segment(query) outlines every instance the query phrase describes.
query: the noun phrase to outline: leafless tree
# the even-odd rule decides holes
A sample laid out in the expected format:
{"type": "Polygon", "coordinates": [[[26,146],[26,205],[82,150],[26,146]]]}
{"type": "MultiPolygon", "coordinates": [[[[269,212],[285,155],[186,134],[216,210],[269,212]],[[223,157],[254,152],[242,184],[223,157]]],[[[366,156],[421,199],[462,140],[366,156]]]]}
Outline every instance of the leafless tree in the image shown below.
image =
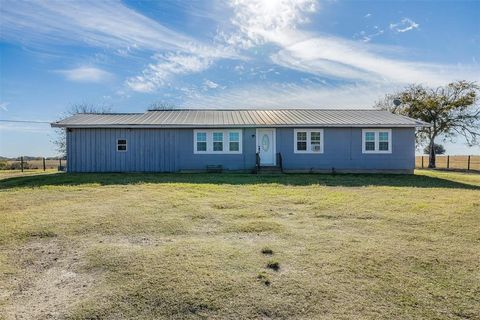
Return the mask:
{"type": "MultiPolygon", "coordinates": [[[[76,114],[83,114],[87,113],[94,114],[103,114],[111,112],[111,107],[105,106],[96,106],[88,104],[74,104],[65,112],[61,116],[62,119],[72,116],[76,114]]],[[[52,140],[57,150],[61,156],[66,156],[66,130],[63,128],[57,128],[55,131],[55,136],[52,140]]]]}
{"type": "Polygon", "coordinates": [[[173,110],[177,108],[174,104],[173,104],[160,101],[156,101],[156,102],[151,103],[148,109],[150,111],[156,111],[173,110]]]}

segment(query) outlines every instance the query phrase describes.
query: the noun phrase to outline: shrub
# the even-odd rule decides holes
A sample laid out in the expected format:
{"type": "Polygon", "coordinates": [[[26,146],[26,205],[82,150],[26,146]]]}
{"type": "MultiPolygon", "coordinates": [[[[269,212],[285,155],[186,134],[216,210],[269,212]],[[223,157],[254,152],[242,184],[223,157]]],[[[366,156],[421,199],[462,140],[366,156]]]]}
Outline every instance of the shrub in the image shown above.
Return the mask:
{"type": "MultiPolygon", "coordinates": [[[[7,170],[20,170],[21,168],[21,161],[13,161],[4,168],[7,170]]],[[[23,166],[24,169],[30,169],[30,165],[28,162],[24,161],[23,166]]]]}

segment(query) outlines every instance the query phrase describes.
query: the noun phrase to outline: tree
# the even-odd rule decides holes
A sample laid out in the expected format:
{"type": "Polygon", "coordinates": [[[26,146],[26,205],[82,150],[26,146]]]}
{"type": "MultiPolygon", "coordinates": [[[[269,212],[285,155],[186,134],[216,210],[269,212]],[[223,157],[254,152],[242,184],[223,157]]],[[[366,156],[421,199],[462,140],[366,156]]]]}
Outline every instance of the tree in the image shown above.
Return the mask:
{"type": "Polygon", "coordinates": [[[433,88],[426,87],[422,85],[411,85],[407,87],[402,91],[392,94],[388,94],[381,100],[376,103],[376,107],[381,109],[390,111],[397,114],[403,115],[430,123],[431,127],[420,128],[416,133],[417,142],[421,144],[427,144],[429,149],[429,168],[435,168],[435,139],[442,135],[444,139],[452,138],[458,135],[465,138],[469,146],[477,145],[480,137],[480,108],[478,104],[480,89],[476,82],[462,81],[457,81],[444,86],[433,88]]]}
{"type": "MultiPolygon", "coordinates": [[[[64,113],[63,113],[61,117],[64,118],[72,116],[76,114],[82,113],[99,114],[103,114],[111,112],[111,107],[105,106],[95,106],[87,104],[74,104],[64,113]]],[[[56,134],[52,141],[55,145],[57,150],[62,156],[62,157],[66,156],[66,130],[63,128],[56,128],[56,134]]]]}
{"type": "Polygon", "coordinates": [[[172,110],[176,109],[176,106],[173,104],[168,103],[160,101],[156,101],[156,102],[151,103],[148,109],[150,111],[159,111],[172,110]]]}
{"type": "MultiPolygon", "coordinates": [[[[435,155],[440,154],[444,154],[446,151],[443,145],[434,143],[434,151],[435,155]]],[[[428,145],[426,147],[425,145],[424,151],[423,149],[424,154],[430,154],[430,146],[428,145]]]]}

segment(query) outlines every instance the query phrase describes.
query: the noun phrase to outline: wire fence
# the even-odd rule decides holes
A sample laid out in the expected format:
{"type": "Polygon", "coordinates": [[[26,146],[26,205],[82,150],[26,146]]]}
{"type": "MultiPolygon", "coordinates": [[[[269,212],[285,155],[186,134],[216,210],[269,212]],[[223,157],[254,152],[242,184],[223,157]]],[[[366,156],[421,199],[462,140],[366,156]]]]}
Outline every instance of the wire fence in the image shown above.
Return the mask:
{"type": "Polygon", "coordinates": [[[0,170],[21,170],[22,172],[25,170],[41,170],[45,171],[48,170],[52,170],[65,171],[66,165],[67,163],[65,159],[58,159],[36,158],[28,158],[20,157],[14,160],[0,160],[0,170]]]}
{"type": "MultiPolygon", "coordinates": [[[[439,169],[459,170],[476,171],[480,171],[480,155],[436,155],[436,168],[439,169]]],[[[425,156],[416,156],[416,168],[428,168],[429,158],[428,154],[425,156]]]]}
{"type": "MultiPolygon", "coordinates": [[[[0,170],[44,170],[42,171],[51,170],[65,171],[67,163],[66,159],[57,159],[37,158],[33,159],[29,158],[20,157],[15,160],[6,160],[0,161],[0,170]]],[[[467,156],[459,155],[436,155],[436,168],[439,169],[463,170],[472,171],[480,171],[480,155],[471,155],[467,156]]],[[[416,168],[428,168],[429,157],[427,155],[423,156],[416,156],[415,163],[416,168]]]]}

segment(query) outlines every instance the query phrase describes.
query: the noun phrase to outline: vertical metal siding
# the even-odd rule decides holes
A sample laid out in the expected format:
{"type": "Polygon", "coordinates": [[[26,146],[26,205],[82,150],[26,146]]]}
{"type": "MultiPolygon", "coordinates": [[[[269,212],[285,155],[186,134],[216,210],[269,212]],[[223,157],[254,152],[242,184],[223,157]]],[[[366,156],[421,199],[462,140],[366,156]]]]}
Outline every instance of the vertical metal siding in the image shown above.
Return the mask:
{"type": "Polygon", "coordinates": [[[413,170],[414,166],[415,142],[415,132],[414,128],[392,128],[392,153],[388,154],[362,154],[362,128],[324,128],[324,152],[321,154],[294,154],[294,128],[277,128],[277,151],[282,154],[284,168],[290,170],[331,170],[332,168],[346,170],[413,170]]]}
{"type": "Polygon", "coordinates": [[[68,129],[63,129],[66,130],[66,147],[67,165],[67,172],[73,171],[72,170],[72,160],[71,153],[72,155],[71,148],[71,138],[72,136],[68,129]]]}
{"type": "MultiPolygon", "coordinates": [[[[67,168],[69,172],[173,172],[181,170],[204,170],[207,165],[221,164],[226,170],[248,170],[254,168],[256,147],[255,128],[244,128],[242,136],[242,154],[193,154],[193,129],[73,129],[67,133],[67,168]],[[117,139],[127,139],[127,152],[116,152],[117,139]]],[[[277,128],[277,151],[282,154],[284,168],[294,170],[322,169],[327,171],[333,167],[337,169],[373,169],[377,170],[414,169],[415,135],[414,128],[392,128],[392,154],[362,154],[362,128],[324,128],[324,154],[294,154],[294,128],[277,128]]]]}
{"type": "Polygon", "coordinates": [[[73,129],[67,135],[67,164],[69,172],[171,172],[177,170],[176,158],[177,159],[176,151],[178,143],[177,131],[172,129],[73,129]],[[127,152],[116,152],[117,139],[127,139],[127,152]]]}

